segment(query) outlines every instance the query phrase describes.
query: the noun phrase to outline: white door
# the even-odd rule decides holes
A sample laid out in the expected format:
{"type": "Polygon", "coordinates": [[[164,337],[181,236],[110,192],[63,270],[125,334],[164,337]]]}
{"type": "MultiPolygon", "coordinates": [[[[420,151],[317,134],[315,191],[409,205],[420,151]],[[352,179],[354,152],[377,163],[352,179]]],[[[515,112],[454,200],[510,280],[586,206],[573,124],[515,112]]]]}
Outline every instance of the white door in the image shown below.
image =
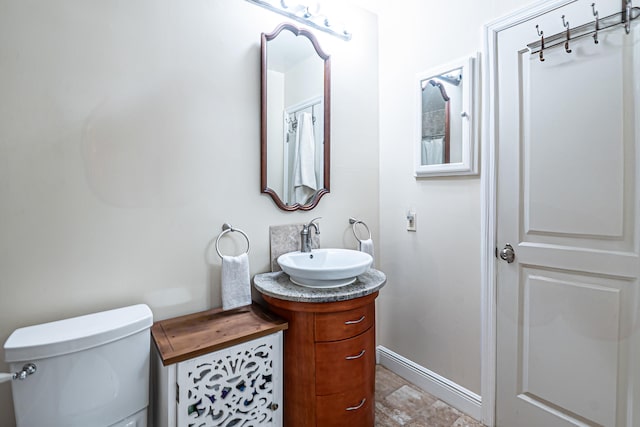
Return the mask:
{"type": "MultiPolygon", "coordinates": [[[[525,46],[539,39],[536,26],[548,36],[565,31],[562,14],[572,27],[593,21],[592,0],[545,3],[550,7],[496,33],[495,76],[491,76],[497,89],[495,141],[497,148],[497,251],[510,244],[516,254],[513,263],[497,260],[497,369],[496,424],[501,427],[612,426],[640,427],[640,345],[639,230],[640,86],[640,26],[635,21],[628,36],[623,26],[599,33],[598,44],[590,37],[570,41],[568,54],[563,45],[543,51],[544,63],[525,46]]],[[[600,18],[621,11],[621,0],[599,0],[596,5],[600,18]]]]}

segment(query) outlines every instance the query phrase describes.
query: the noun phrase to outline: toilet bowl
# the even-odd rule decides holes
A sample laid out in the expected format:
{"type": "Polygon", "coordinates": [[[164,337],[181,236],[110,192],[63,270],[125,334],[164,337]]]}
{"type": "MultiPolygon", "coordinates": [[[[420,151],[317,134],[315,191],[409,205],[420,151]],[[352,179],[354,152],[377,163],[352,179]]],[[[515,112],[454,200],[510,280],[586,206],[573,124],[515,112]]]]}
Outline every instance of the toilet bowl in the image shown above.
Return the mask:
{"type": "Polygon", "coordinates": [[[18,329],[9,336],[4,346],[5,358],[12,372],[24,372],[23,379],[12,380],[12,390],[17,427],[63,426],[68,427],[146,427],[149,396],[149,380],[150,328],[152,324],[152,313],[148,306],[141,304],[18,329]]]}

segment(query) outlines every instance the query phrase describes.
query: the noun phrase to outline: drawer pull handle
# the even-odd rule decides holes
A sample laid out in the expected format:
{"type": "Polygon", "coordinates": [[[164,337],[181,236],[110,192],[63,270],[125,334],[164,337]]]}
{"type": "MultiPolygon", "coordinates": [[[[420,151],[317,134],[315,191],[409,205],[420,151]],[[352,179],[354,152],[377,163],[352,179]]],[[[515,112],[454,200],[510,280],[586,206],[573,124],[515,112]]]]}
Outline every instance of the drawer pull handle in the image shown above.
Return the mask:
{"type": "Polygon", "coordinates": [[[343,323],[346,325],[351,325],[360,323],[365,320],[366,316],[364,314],[360,319],[356,320],[346,321],[343,323]]]}
{"type": "Polygon", "coordinates": [[[346,410],[347,411],[352,411],[357,410],[363,407],[366,401],[366,398],[363,398],[359,405],[351,407],[347,407],[346,410]]]}
{"type": "Polygon", "coordinates": [[[366,351],[364,348],[358,355],[352,356],[346,356],[345,359],[348,360],[353,360],[361,358],[365,353],[366,351]]]}

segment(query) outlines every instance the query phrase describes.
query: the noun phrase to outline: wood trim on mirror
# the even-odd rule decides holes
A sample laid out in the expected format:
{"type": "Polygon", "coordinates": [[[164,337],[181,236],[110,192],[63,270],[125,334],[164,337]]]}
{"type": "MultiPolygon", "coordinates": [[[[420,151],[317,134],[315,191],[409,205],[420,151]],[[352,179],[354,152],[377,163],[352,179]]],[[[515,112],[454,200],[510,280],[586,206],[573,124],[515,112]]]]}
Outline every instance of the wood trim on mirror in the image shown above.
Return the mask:
{"type": "Polygon", "coordinates": [[[313,33],[305,29],[301,29],[289,23],[282,23],[271,33],[262,33],[261,38],[261,132],[260,141],[261,147],[260,151],[261,161],[261,193],[269,194],[279,208],[286,211],[305,210],[310,210],[316,207],[321,197],[330,191],[330,62],[330,56],[323,51],[313,33]],[[302,205],[298,203],[291,205],[286,205],[276,191],[268,187],[267,180],[268,165],[267,158],[268,147],[267,116],[267,42],[276,38],[284,30],[291,31],[294,35],[306,37],[312,44],[317,54],[324,62],[324,89],[323,93],[324,101],[324,126],[323,130],[324,142],[323,152],[324,160],[322,188],[318,189],[309,203],[302,205]]]}

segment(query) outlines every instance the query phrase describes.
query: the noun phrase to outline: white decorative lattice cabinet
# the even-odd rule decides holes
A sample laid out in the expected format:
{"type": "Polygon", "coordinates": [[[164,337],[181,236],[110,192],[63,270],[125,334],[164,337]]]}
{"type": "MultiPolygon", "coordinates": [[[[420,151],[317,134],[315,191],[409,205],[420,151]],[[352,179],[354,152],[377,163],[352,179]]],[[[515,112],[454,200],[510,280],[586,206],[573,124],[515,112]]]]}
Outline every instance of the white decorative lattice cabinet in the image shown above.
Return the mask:
{"type": "Polygon", "coordinates": [[[287,327],[287,323],[255,305],[227,312],[217,309],[157,322],[153,325],[152,332],[156,349],[156,383],[154,401],[154,425],[158,427],[199,427],[282,426],[283,342],[283,332],[287,327]]]}

